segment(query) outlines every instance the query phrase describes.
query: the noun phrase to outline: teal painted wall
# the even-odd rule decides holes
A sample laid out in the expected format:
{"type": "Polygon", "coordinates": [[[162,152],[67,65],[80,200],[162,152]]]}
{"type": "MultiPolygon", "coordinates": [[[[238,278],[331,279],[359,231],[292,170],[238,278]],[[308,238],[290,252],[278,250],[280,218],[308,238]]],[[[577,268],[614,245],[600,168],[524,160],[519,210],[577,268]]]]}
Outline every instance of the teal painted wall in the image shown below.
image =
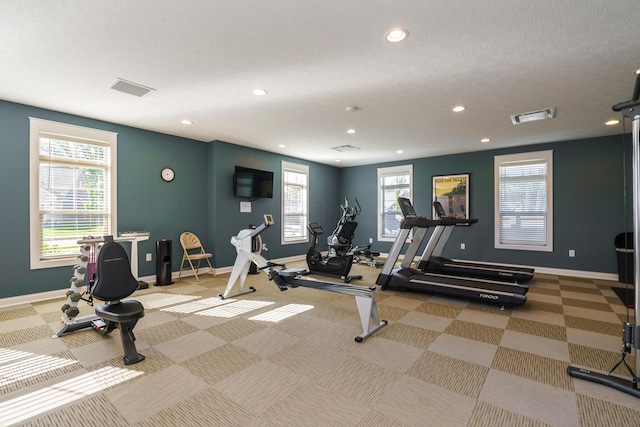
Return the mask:
{"type": "Polygon", "coordinates": [[[230,243],[230,237],[250,224],[260,224],[265,213],[273,214],[277,224],[263,233],[263,239],[270,249],[264,255],[268,258],[290,257],[306,253],[309,243],[280,246],[280,210],[281,160],[308,165],[310,169],[310,207],[315,221],[337,222],[339,172],[337,168],[217,141],[207,143],[8,102],[0,100],[0,196],[0,233],[5,243],[0,250],[0,268],[3,273],[0,283],[0,298],[67,288],[72,273],[71,267],[30,270],[29,257],[29,116],[110,131],[118,133],[117,157],[118,177],[118,198],[117,203],[118,231],[150,230],[150,240],[139,242],[139,276],[155,276],[156,242],[165,239],[172,241],[172,271],[179,271],[182,254],[179,237],[183,231],[192,231],[200,237],[206,249],[214,253],[214,267],[231,266],[235,259],[235,250],[230,243]],[[239,204],[242,199],[233,196],[231,178],[236,164],[275,172],[274,199],[259,199],[252,202],[252,213],[239,213],[239,204]],[[160,177],[161,168],[171,166],[177,175],[172,182],[166,183],[160,177]],[[153,262],[145,262],[145,253],[153,253],[153,262]]]}
{"type": "MultiPolygon", "coordinates": [[[[308,165],[310,169],[310,221],[319,222],[329,234],[341,214],[339,206],[347,196],[350,202],[357,196],[362,206],[355,242],[363,244],[376,235],[376,168],[408,163],[398,162],[340,169],[279,154],[238,146],[220,141],[206,143],[114,124],[0,100],[0,233],[4,243],[0,251],[0,298],[66,288],[71,274],[71,267],[29,270],[29,116],[110,131],[118,133],[118,231],[147,230],[151,232],[150,240],[139,243],[139,273],[142,277],[155,275],[155,241],[164,239],[173,240],[172,271],[178,271],[181,257],[180,234],[187,229],[199,235],[207,248],[213,252],[215,267],[225,267],[233,264],[235,253],[230,237],[250,224],[260,224],[264,213],[272,213],[277,223],[261,235],[270,250],[264,254],[266,258],[274,259],[305,254],[309,243],[280,246],[281,218],[281,160],[308,165]],[[274,172],[274,198],[253,200],[251,213],[239,213],[240,198],[232,196],[232,175],[235,164],[274,172]],[[170,165],[176,172],[176,179],[170,184],[160,180],[160,169],[170,165]],[[144,261],[144,253],[153,253],[153,262],[144,261]]],[[[455,231],[444,255],[455,258],[575,270],[616,273],[617,269],[613,238],[631,221],[630,202],[625,204],[623,157],[627,162],[626,172],[630,176],[630,137],[624,144],[621,136],[544,144],[507,150],[494,150],[413,160],[415,181],[414,202],[419,213],[430,213],[432,175],[470,173],[470,213],[480,221],[475,226],[455,231]],[[554,253],[497,250],[493,248],[493,155],[547,149],[554,149],[554,253]],[[568,249],[576,249],[576,258],[568,258],[568,249]],[[459,250],[460,242],[466,242],[466,251],[459,250]]],[[[374,242],[374,249],[387,252],[391,243],[374,242]]],[[[627,178],[626,198],[631,199],[631,179],[627,178]]],[[[320,240],[320,247],[325,250],[325,240],[320,240]]]]}
{"type": "Polygon", "coordinates": [[[179,240],[180,234],[185,231],[190,231],[199,236],[206,236],[206,212],[203,208],[203,202],[207,193],[206,185],[194,185],[193,183],[201,182],[207,167],[206,160],[207,144],[197,141],[131,128],[120,128],[118,134],[118,231],[135,230],[150,230],[150,239],[139,243],[139,276],[155,275],[156,267],[156,241],[171,240],[172,246],[172,271],[179,270],[182,252],[179,240]],[[160,170],[165,167],[171,167],[175,172],[175,179],[169,183],[160,179],[160,170]],[[145,262],[144,253],[153,253],[153,262],[145,262]]]}
{"type": "MultiPolygon", "coordinates": [[[[627,160],[626,173],[630,176],[630,148],[629,137],[624,143],[622,136],[607,137],[536,145],[505,150],[492,150],[428,158],[343,169],[341,173],[341,187],[344,192],[358,194],[364,210],[355,236],[358,241],[376,235],[376,186],[377,168],[412,163],[414,168],[414,204],[419,215],[431,216],[432,176],[470,173],[470,215],[480,221],[469,227],[460,227],[454,231],[443,255],[459,259],[609,273],[617,273],[616,255],[613,243],[615,235],[625,230],[625,219],[630,230],[631,200],[630,178],[627,179],[627,196],[630,200],[625,204],[623,157],[627,160]],[[554,251],[550,253],[494,249],[494,155],[551,149],[554,153],[554,251]],[[576,250],[576,258],[567,257],[569,249],[576,250]],[[466,250],[459,249],[462,242],[466,243],[466,250]]],[[[386,253],[390,249],[391,243],[377,241],[373,248],[386,253]]]]}
{"type": "Polygon", "coordinates": [[[268,152],[235,145],[215,140],[209,153],[210,174],[209,181],[215,189],[215,200],[209,200],[211,211],[208,217],[209,230],[208,241],[213,242],[215,248],[217,265],[228,266],[234,263],[236,252],[230,241],[232,236],[251,224],[258,225],[262,223],[264,214],[272,214],[276,224],[261,234],[262,242],[267,245],[268,251],[262,254],[265,258],[274,259],[299,255],[307,252],[310,243],[287,245],[280,245],[282,228],[281,187],[282,183],[281,162],[286,161],[309,166],[309,196],[310,220],[322,223],[330,223],[332,230],[339,217],[339,172],[337,168],[268,152]],[[232,196],[232,179],[235,165],[274,172],[274,190],[272,199],[259,198],[251,201],[251,213],[240,212],[240,202],[245,202],[249,199],[232,196]]]}
{"type": "Polygon", "coordinates": [[[118,133],[117,157],[118,177],[118,197],[117,201],[118,231],[147,230],[151,232],[150,239],[139,243],[139,276],[155,275],[156,241],[164,239],[172,240],[173,252],[173,270],[178,270],[181,253],[178,235],[188,227],[204,235],[206,231],[206,214],[202,202],[207,192],[205,186],[194,188],[193,183],[201,180],[207,168],[206,158],[207,144],[191,140],[8,102],[0,100],[0,199],[0,234],[4,243],[0,251],[0,269],[3,273],[0,282],[0,298],[66,288],[72,275],[71,267],[30,270],[29,249],[29,116],[110,131],[118,133]],[[176,179],[169,184],[160,179],[160,169],[170,165],[176,172],[176,179]],[[153,262],[145,262],[145,253],[153,253],[153,262]]]}

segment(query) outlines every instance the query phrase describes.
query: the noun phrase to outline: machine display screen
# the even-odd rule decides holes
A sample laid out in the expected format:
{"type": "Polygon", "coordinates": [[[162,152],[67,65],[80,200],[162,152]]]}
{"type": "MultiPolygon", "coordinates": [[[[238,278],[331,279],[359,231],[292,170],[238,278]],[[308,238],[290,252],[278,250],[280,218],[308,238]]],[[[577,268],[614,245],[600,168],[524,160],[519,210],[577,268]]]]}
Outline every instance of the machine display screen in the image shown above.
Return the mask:
{"type": "Polygon", "coordinates": [[[404,217],[417,217],[417,215],[411,202],[408,198],[399,197],[398,200],[399,205],[401,210],[404,217]]]}

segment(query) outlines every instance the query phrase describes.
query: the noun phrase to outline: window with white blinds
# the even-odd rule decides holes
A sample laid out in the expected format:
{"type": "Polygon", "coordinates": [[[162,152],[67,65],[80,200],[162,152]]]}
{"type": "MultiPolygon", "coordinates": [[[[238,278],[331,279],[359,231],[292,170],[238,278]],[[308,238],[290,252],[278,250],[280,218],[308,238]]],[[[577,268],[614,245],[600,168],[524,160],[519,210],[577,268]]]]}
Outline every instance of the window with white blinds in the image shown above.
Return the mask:
{"type": "Polygon", "coordinates": [[[75,264],[79,248],[78,240],[88,236],[103,236],[115,233],[115,163],[116,133],[86,128],[38,119],[30,118],[30,161],[31,269],[75,264]]]}
{"type": "Polygon", "coordinates": [[[307,229],[308,219],[308,186],[309,166],[286,162],[282,162],[282,168],[281,172],[282,180],[282,227],[281,244],[288,244],[300,243],[308,241],[308,233],[307,229]]]}
{"type": "Polygon", "coordinates": [[[495,178],[495,201],[496,205],[495,228],[495,248],[540,251],[552,252],[553,248],[553,216],[552,195],[553,155],[552,150],[511,155],[495,156],[494,160],[495,178]]]}
{"type": "Polygon", "coordinates": [[[405,197],[412,198],[412,177],[413,169],[412,165],[405,165],[393,167],[381,168],[377,169],[378,177],[378,241],[394,241],[400,230],[400,221],[402,218],[402,213],[397,201],[398,197],[405,197]]]}

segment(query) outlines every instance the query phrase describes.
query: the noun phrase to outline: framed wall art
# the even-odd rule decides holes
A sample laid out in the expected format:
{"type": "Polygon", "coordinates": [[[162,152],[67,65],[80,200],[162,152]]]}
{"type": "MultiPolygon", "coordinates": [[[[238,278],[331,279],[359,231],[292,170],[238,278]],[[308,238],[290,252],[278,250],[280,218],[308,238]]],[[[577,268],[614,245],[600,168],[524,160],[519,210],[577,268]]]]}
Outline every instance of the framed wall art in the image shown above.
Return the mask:
{"type": "MultiPolygon", "coordinates": [[[[458,175],[433,176],[433,197],[432,201],[439,201],[446,212],[447,216],[462,219],[469,219],[469,174],[462,174],[458,175]]],[[[435,211],[432,207],[433,213],[433,218],[437,218],[435,211]]]]}

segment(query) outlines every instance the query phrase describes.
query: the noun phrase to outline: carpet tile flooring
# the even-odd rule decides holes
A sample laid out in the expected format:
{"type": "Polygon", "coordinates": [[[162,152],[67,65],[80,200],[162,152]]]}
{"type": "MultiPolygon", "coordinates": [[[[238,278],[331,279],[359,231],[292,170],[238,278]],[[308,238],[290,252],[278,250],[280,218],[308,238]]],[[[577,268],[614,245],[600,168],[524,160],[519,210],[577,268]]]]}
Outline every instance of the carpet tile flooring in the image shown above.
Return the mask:
{"type": "MultiPolygon", "coordinates": [[[[620,359],[622,323],[634,318],[611,288],[626,286],[616,282],[537,274],[529,284],[528,300],[523,306],[501,310],[496,306],[426,294],[376,290],[378,314],[390,323],[359,344],[353,339],[362,331],[354,297],[299,287],[282,292],[263,274],[249,275],[246,286],[256,287],[256,292],[223,300],[216,298],[226,287],[229,274],[204,275],[199,282],[187,276],[171,285],[140,290],[131,297],[143,303],[146,314],[134,329],[137,349],[146,359],[133,365],[124,365],[119,330],[103,335],[89,329],[72,332],[55,339],[50,337],[62,329],[60,309],[66,298],[0,308],[0,426],[236,426],[259,427],[293,426],[478,427],[487,426],[574,427],[640,426],[640,399],[603,386],[567,376],[567,366],[585,367],[607,373],[620,359]]],[[[351,272],[365,277],[351,284],[373,285],[380,269],[356,264],[351,272]]],[[[92,308],[80,302],[81,316],[92,315],[92,308]]],[[[630,377],[623,365],[613,375],[630,377]]],[[[634,368],[633,353],[625,359],[634,368]]]]}

